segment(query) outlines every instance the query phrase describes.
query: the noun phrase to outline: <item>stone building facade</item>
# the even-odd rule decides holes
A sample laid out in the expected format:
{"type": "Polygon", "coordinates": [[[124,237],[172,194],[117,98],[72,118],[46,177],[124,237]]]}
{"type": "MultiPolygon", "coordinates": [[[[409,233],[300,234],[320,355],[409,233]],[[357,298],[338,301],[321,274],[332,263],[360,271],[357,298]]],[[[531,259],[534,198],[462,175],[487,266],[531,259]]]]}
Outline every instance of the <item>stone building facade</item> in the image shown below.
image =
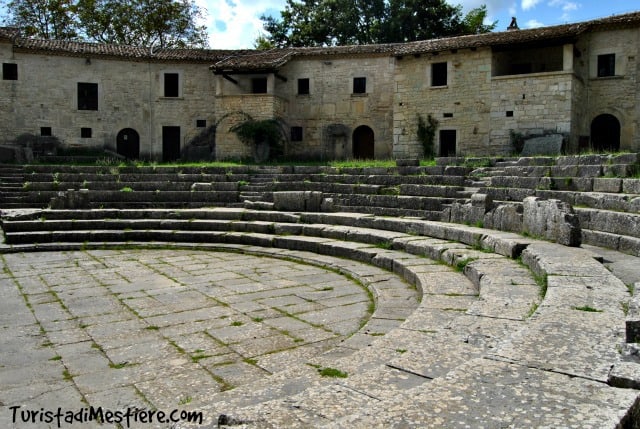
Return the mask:
{"type": "Polygon", "coordinates": [[[257,156],[258,146],[239,140],[232,128],[246,120],[277,120],[287,157],[316,159],[422,157],[425,143],[432,145],[436,155],[492,155],[513,153],[515,140],[550,134],[562,135],[566,150],[640,150],[640,89],[638,85],[640,45],[640,12],[592,21],[530,30],[516,30],[399,44],[313,48],[296,48],[259,51],[152,49],[86,43],[24,39],[16,29],[0,28],[0,60],[3,69],[0,84],[0,144],[11,145],[20,135],[55,136],[66,146],[106,148],[131,158],[145,158],[168,161],[191,155],[207,159],[233,159],[257,156]],[[432,118],[434,139],[420,142],[418,120],[432,118]]]}

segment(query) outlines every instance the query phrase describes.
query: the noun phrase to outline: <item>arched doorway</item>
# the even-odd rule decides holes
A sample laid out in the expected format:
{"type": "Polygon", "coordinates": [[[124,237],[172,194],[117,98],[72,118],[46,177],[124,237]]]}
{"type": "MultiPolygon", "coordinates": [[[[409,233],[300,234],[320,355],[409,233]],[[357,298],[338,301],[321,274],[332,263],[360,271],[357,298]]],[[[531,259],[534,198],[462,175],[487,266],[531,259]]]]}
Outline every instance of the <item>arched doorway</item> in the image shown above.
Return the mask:
{"type": "Polygon", "coordinates": [[[134,129],[130,128],[125,128],[118,133],[116,138],[117,144],[117,153],[129,159],[138,159],[140,154],[140,147],[139,134],[134,129]]]}
{"type": "Polygon", "coordinates": [[[369,127],[364,125],[355,129],[353,133],[353,157],[356,159],[373,159],[375,155],[374,144],[375,142],[373,130],[369,127]]]}
{"type": "Polygon", "coordinates": [[[599,152],[614,152],[620,150],[620,133],[621,127],[620,123],[616,117],[610,114],[603,114],[596,117],[591,124],[591,144],[592,150],[599,152]]]}

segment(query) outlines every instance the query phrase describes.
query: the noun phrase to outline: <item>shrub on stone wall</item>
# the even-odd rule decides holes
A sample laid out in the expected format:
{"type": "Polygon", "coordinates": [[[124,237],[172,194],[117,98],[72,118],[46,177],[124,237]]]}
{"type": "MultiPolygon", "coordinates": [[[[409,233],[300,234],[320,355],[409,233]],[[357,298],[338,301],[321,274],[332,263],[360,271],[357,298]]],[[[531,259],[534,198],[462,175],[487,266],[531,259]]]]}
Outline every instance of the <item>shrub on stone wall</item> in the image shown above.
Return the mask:
{"type": "Polygon", "coordinates": [[[255,159],[258,161],[264,161],[270,158],[277,158],[283,156],[284,146],[284,139],[283,132],[279,123],[276,119],[270,119],[266,120],[247,120],[233,127],[231,131],[235,133],[242,142],[253,145],[256,150],[256,158],[266,158],[264,159],[255,159]]]}
{"type": "Polygon", "coordinates": [[[423,147],[423,155],[425,159],[433,159],[435,156],[435,134],[438,122],[430,113],[426,120],[420,115],[418,115],[418,121],[417,136],[419,141],[423,147]]]}

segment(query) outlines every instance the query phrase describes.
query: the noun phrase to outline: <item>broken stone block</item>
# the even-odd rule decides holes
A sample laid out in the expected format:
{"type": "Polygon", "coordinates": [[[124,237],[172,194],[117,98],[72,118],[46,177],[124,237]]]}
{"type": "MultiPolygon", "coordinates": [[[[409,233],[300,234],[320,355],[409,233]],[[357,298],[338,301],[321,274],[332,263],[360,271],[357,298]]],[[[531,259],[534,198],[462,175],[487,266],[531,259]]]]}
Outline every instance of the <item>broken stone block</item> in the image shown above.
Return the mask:
{"type": "Polygon", "coordinates": [[[574,247],[579,247],[581,243],[581,230],[578,216],[575,214],[571,205],[557,200],[546,200],[535,197],[527,197],[523,202],[523,232],[564,245],[574,247]]]}
{"type": "Polygon", "coordinates": [[[560,134],[553,134],[551,135],[531,138],[526,140],[521,154],[523,157],[541,155],[560,155],[562,151],[564,136],[560,134]]]}

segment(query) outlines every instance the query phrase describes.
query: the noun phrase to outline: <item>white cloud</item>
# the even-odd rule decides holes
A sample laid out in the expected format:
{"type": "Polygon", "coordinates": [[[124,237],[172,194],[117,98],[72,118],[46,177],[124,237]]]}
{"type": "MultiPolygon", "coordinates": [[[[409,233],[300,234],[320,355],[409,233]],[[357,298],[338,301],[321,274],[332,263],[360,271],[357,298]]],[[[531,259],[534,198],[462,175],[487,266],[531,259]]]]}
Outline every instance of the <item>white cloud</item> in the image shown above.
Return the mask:
{"type": "Polygon", "coordinates": [[[547,5],[550,7],[560,8],[564,12],[561,16],[562,20],[566,21],[570,20],[571,16],[570,12],[578,10],[581,6],[581,4],[568,0],[550,0],[547,5]]]}
{"type": "Polygon", "coordinates": [[[199,6],[206,8],[208,12],[205,24],[209,32],[209,44],[212,49],[239,49],[252,48],[254,42],[262,30],[262,22],[259,16],[269,9],[282,10],[285,6],[285,0],[196,0],[199,6]],[[223,32],[217,27],[226,27],[223,32]]]}
{"type": "Polygon", "coordinates": [[[526,28],[534,28],[543,27],[544,25],[543,23],[534,19],[533,19],[526,22],[525,25],[526,28]]]}
{"type": "Polygon", "coordinates": [[[521,5],[522,9],[526,11],[527,10],[534,8],[541,0],[522,0],[521,5]]]}

